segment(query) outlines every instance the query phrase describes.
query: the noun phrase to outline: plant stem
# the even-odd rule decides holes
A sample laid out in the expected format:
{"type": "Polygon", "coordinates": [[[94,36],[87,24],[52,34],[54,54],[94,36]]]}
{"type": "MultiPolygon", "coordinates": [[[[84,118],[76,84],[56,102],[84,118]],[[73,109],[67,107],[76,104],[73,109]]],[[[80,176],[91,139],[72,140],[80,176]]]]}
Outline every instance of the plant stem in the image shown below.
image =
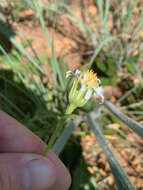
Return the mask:
{"type": "Polygon", "coordinates": [[[67,109],[66,112],[67,115],[71,114],[75,109],[77,106],[74,104],[70,104],[67,109]]]}
{"type": "Polygon", "coordinates": [[[58,123],[56,128],[54,132],[49,141],[44,153],[44,156],[47,157],[48,153],[52,146],[57,137],[64,125],[66,121],[69,117],[71,115],[64,115],[58,123]]]}

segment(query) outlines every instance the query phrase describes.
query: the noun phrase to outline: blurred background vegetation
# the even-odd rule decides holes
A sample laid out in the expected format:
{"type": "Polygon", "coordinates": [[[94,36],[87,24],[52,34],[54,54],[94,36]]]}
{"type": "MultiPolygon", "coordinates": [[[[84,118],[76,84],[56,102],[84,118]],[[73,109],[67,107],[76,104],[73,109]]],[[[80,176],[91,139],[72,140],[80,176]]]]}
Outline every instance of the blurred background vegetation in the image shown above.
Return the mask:
{"type": "MultiPolygon", "coordinates": [[[[98,77],[101,78],[105,99],[112,103],[125,114],[138,123],[140,127],[143,123],[143,41],[143,4],[142,0],[83,0],[76,1],[64,0],[43,0],[39,1],[33,0],[4,0],[0,2],[0,108],[15,118],[26,126],[47,143],[57,124],[63,115],[68,104],[67,92],[70,88],[71,84],[70,80],[65,79],[65,74],[67,70],[71,70],[89,68],[98,73],[98,77]]],[[[71,190],[101,190],[117,189],[110,168],[107,160],[110,162],[105,150],[104,137],[108,140],[108,145],[112,150],[120,163],[123,167],[137,190],[143,190],[143,140],[124,124],[122,117],[117,117],[111,113],[110,105],[96,105],[94,98],[84,107],[75,111],[72,122],[68,121],[63,132],[59,136],[52,149],[58,154],[69,169],[72,176],[72,183],[71,190]],[[90,130],[89,123],[93,125],[97,124],[104,136],[98,134],[98,131],[90,130]],[[88,114],[93,114],[94,123],[84,118],[88,114]],[[104,138],[101,143],[99,137],[104,138]]],[[[127,184],[123,182],[123,186],[117,185],[121,190],[133,189],[128,182],[128,187],[122,188],[127,184]]]]}

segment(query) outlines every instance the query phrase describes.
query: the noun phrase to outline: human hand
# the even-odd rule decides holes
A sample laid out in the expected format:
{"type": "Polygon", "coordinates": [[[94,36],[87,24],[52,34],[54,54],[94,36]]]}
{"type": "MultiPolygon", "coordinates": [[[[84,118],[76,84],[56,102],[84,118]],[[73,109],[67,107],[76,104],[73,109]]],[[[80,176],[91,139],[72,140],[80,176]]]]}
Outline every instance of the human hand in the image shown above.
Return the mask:
{"type": "Polygon", "coordinates": [[[5,112],[0,111],[0,190],[68,190],[71,182],[71,179],[69,174],[65,167],[62,163],[52,151],[50,151],[47,158],[42,156],[46,146],[40,139],[40,138],[35,135],[21,124],[11,117],[4,113],[5,112]]]}

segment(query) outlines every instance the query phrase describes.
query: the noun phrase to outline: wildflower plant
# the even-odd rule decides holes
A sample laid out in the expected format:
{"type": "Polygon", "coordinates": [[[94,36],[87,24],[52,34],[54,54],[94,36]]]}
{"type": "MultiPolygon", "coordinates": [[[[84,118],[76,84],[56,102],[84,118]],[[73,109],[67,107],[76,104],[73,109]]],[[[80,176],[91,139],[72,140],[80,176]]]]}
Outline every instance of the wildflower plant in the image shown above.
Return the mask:
{"type": "Polygon", "coordinates": [[[57,136],[61,129],[61,126],[63,126],[63,123],[70,117],[72,113],[77,107],[81,107],[85,105],[91,98],[94,94],[95,97],[98,96],[101,98],[101,103],[105,102],[104,101],[104,97],[102,91],[102,87],[100,86],[101,82],[100,79],[97,78],[97,74],[92,70],[83,71],[77,70],[75,72],[69,71],[66,72],[66,74],[65,78],[72,77],[73,77],[73,81],[71,89],[68,96],[69,101],[69,105],[66,110],[64,115],[59,122],[56,129],[49,142],[46,149],[44,154],[46,156],[49,150],[53,144],[57,136]]]}

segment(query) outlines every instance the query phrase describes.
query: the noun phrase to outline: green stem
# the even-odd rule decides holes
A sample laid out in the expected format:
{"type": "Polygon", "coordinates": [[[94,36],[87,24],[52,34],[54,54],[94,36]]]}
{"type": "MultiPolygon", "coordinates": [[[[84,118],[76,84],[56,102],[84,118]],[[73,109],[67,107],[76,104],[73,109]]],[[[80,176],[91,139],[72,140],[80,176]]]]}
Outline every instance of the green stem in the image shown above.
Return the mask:
{"type": "Polygon", "coordinates": [[[74,104],[70,104],[67,109],[65,114],[68,115],[72,113],[76,108],[77,106],[74,104]]]}
{"type": "Polygon", "coordinates": [[[63,127],[65,123],[65,122],[70,115],[66,116],[68,115],[64,115],[58,123],[56,128],[54,132],[49,141],[44,153],[44,156],[47,157],[48,153],[55,141],[58,135],[63,127]]]}

